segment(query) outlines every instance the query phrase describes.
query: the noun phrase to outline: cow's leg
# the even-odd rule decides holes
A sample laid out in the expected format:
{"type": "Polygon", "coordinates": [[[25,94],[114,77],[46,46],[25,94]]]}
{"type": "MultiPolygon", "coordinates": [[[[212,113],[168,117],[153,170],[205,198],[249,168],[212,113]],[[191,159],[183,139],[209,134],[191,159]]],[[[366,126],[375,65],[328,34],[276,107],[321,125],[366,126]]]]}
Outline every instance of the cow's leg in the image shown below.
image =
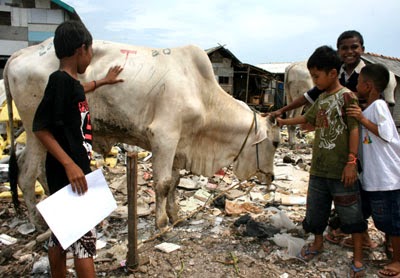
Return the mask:
{"type": "Polygon", "coordinates": [[[171,131],[177,131],[177,128],[166,127],[165,122],[163,122],[158,125],[154,123],[149,127],[147,132],[150,139],[151,147],[153,154],[153,176],[155,184],[156,200],[156,226],[162,231],[165,229],[168,223],[168,217],[166,212],[167,200],[170,191],[174,186],[175,181],[172,176],[172,167],[179,136],[175,133],[171,131]]]}
{"type": "Polygon", "coordinates": [[[293,148],[295,144],[296,132],[295,134],[296,126],[292,125],[288,126],[287,125],[289,140],[289,145],[292,149],[293,148]]]}
{"type": "Polygon", "coordinates": [[[39,166],[39,173],[38,180],[42,186],[45,191],[45,193],[48,197],[50,194],[49,187],[48,187],[46,175],[45,168],[45,157],[41,162],[39,166]]]}
{"type": "Polygon", "coordinates": [[[178,216],[179,208],[175,198],[177,185],[179,184],[180,176],[179,172],[176,168],[172,170],[172,174],[171,187],[169,188],[166,207],[166,211],[169,218],[169,220],[171,224],[175,223],[178,219],[178,216]]]}
{"type": "MultiPolygon", "coordinates": [[[[296,126],[294,125],[290,125],[288,126],[287,127],[289,140],[289,144],[290,148],[293,148],[295,146],[296,134],[295,135],[296,126]]],[[[297,114],[297,109],[291,110],[293,111],[288,112],[288,118],[292,118],[296,116],[297,114]]]]}
{"type": "MultiPolygon", "coordinates": [[[[28,215],[31,222],[40,231],[45,231],[47,227],[40,214],[36,208],[35,185],[37,179],[40,173],[41,167],[40,167],[45,159],[45,152],[43,148],[35,138],[31,140],[28,138],[26,146],[24,150],[21,154],[18,160],[19,173],[18,180],[18,184],[20,188],[23,193],[24,200],[28,210],[28,215]]],[[[29,134],[32,136],[34,134],[29,134]]]]}

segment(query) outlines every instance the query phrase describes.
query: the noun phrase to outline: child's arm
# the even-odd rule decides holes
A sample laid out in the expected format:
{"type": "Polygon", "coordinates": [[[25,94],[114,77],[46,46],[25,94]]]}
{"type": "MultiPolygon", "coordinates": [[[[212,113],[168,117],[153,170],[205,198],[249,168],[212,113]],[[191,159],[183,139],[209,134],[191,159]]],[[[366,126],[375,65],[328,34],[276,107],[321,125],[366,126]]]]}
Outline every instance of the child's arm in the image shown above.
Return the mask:
{"type": "Polygon", "coordinates": [[[349,138],[349,148],[348,161],[342,173],[342,179],[341,179],[344,184],[345,187],[353,186],[353,185],[357,179],[357,167],[356,160],[358,151],[359,139],[359,128],[355,128],[350,131],[349,138]]]}
{"type": "Polygon", "coordinates": [[[84,92],[87,93],[95,90],[95,89],[107,84],[113,84],[124,81],[123,79],[119,79],[117,78],[120,73],[123,69],[121,66],[113,66],[115,67],[111,67],[105,77],[99,80],[95,80],[85,83],[82,85],[84,88],[84,92]]]}
{"type": "Polygon", "coordinates": [[[378,126],[365,117],[364,116],[361,109],[358,105],[354,104],[353,104],[348,108],[347,108],[346,112],[348,116],[351,116],[355,118],[370,131],[375,135],[379,137],[381,137],[379,135],[378,126]]]}
{"type": "Polygon", "coordinates": [[[36,136],[49,152],[64,166],[68,179],[71,184],[73,192],[77,192],[80,195],[85,193],[88,189],[86,179],[84,174],[81,169],[62,148],[51,133],[47,130],[41,130],[34,132],[36,136]]]}
{"type": "Polygon", "coordinates": [[[292,125],[303,124],[307,123],[306,118],[303,116],[297,116],[299,117],[285,119],[279,118],[277,118],[278,124],[279,126],[288,125],[292,125]]]}

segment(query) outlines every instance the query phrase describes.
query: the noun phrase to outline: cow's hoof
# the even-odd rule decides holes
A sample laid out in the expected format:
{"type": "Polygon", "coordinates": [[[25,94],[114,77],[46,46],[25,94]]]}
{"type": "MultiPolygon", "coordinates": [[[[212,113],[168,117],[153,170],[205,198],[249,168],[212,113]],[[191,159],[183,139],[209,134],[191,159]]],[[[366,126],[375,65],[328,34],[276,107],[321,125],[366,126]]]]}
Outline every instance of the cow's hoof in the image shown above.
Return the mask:
{"type": "Polygon", "coordinates": [[[172,242],[177,241],[179,239],[178,235],[178,231],[172,230],[170,230],[161,234],[160,238],[165,241],[172,242]]]}
{"type": "MultiPolygon", "coordinates": [[[[180,220],[182,221],[178,221],[174,226],[175,227],[181,227],[189,225],[189,221],[187,220],[180,220]]],[[[172,224],[174,224],[173,222],[172,224]]]]}

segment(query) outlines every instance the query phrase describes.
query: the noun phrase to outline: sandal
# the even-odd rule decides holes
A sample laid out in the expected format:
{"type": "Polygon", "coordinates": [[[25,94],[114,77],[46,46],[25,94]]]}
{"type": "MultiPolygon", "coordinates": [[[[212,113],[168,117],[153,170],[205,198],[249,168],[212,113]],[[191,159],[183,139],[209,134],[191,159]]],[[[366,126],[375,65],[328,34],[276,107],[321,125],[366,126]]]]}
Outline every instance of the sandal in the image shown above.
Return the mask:
{"type": "Polygon", "coordinates": [[[341,232],[337,232],[337,230],[329,230],[325,237],[326,240],[334,244],[340,244],[344,238],[348,236],[348,234],[345,234],[341,232]]]}
{"type": "Polygon", "coordinates": [[[310,250],[311,245],[310,244],[304,245],[300,252],[296,257],[306,262],[308,262],[310,261],[322,253],[322,250],[310,250]]]}
{"type": "MultiPolygon", "coordinates": [[[[364,241],[363,240],[362,247],[363,249],[368,250],[372,250],[378,247],[378,244],[375,242],[371,240],[370,244],[364,241]]],[[[347,238],[343,241],[343,245],[344,247],[353,248],[354,246],[352,238],[350,237],[351,238],[347,238]]]]}
{"type": "Polygon", "coordinates": [[[366,268],[363,264],[361,267],[357,268],[354,264],[354,262],[352,262],[350,267],[350,271],[349,276],[351,278],[356,278],[365,277],[366,275],[366,268]]]}

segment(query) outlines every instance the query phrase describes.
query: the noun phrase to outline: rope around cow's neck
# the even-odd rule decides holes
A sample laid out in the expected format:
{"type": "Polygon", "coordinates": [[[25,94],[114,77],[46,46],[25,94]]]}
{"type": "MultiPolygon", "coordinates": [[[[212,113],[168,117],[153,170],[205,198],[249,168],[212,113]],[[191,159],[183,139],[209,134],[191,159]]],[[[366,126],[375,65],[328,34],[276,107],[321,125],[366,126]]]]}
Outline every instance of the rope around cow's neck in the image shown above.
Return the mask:
{"type": "MultiPolygon", "coordinates": [[[[216,200],[232,189],[241,184],[242,183],[235,183],[225,190],[216,195],[215,197],[210,200],[211,194],[204,204],[192,212],[188,215],[179,219],[173,223],[164,230],[162,232],[158,233],[151,237],[143,241],[139,244],[144,244],[148,242],[153,241],[164,234],[170,231],[178,224],[192,217],[196,214],[204,209],[208,205],[216,200]]],[[[237,160],[243,149],[247,141],[251,131],[255,124],[255,135],[257,132],[257,128],[256,111],[253,110],[253,120],[247,134],[245,139],[238,153],[234,159],[233,162],[237,160]]],[[[257,172],[261,172],[264,173],[259,167],[258,144],[257,142],[256,146],[257,164],[257,172]]],[[[226,175],[226,171],[223,176],[218,183],[219,185],[226,175]]],[[[250,194],[249,193],[254,186],[254,185],[248,190],[247,190],[246,194],[250,194]]]]}
{"type": "Polygon", "coordinates": [[[254,113],[253,120],[251,124],[247,134],[240,149],[238,153],[235,157],[233,161],[233,162],[237,162],[236,161],[240,155],[243,150],[246,143],[249,137],[251,131],[254,125],[256,125],[257,127],[256,120],[256,115],[254,111],[254,113]]]}

